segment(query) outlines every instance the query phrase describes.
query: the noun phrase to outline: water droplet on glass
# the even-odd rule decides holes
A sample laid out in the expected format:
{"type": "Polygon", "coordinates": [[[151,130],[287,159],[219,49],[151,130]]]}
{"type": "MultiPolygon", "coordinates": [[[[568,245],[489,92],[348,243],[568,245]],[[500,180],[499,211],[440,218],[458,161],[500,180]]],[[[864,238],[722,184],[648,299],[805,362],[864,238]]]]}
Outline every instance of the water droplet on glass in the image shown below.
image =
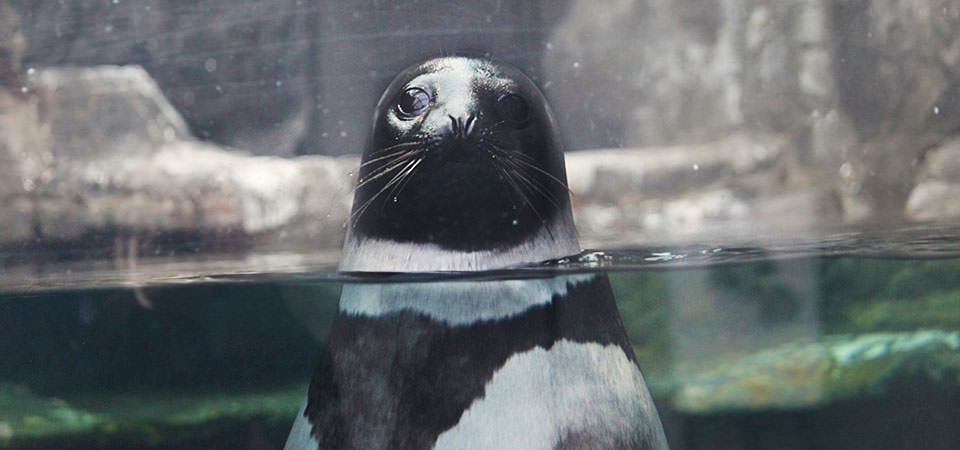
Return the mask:
{"type": "Polygon", "coordinates": [[[852,165],[848,162],[844,163],[843,163],[839,169],[839,172],[842,177],[847,178],[853,175],[853,169],[852,165]]]}

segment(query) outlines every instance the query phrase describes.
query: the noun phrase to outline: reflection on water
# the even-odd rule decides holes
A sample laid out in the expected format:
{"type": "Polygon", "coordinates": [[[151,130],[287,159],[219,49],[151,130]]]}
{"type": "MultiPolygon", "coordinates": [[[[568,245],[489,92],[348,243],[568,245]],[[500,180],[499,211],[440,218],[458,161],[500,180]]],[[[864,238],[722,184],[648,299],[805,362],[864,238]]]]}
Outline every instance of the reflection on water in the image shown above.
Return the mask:
{"type": "Polygon", "coordinates": [[[548,265],[482,274],[368,275],[306,272],[313,260],[250,273],[239,264],[217,276],[210,263],[164,266],[142,261],[138,279],[125,272],[99,269],[70,276],[38,270],[16,278],[4,272],[0,311],[0,448],[277,448],[282,445],[322,351],[343,284],[404,290],[413,285],[536,282],[546,276],[607,272],[623,324],[674,448],[958,448],[960,439],[953,430],[960,413],[960,265],[955,236],[940,229],[908,229],[885,234],[849,233],[815,241],[774,243],[766,246],[714,246],[594,251],[548,265]],[[89,281],[106,273],[100,286],[89,281]],[[149,274],[151,267],[175,268],[149,274]],[[136,291],[150,302],[146,308],[136,291]]]}

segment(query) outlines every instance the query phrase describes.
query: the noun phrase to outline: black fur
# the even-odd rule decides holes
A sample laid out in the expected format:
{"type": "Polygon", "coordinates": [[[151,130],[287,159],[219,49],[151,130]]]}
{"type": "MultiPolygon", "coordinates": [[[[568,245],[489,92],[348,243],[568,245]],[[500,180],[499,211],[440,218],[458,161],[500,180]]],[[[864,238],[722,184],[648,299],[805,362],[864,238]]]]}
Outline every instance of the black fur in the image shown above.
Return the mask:
{"type": "MultiPolygon", "coordinates": [[[[430,448],[440,433],[454,426],[471,403],[484,396],[484,386],[510,356],[538,347],[549,349],[559,340],[619,345],[630,360],[634,361],[606,276],[599,275],[594,279],[570,288],[565,296],[557,296],[548,304],[534,307],[515,317],[463,326],[451,326],[412,312],[392,313],[378,318],[338,314],[329,341],[329,352],[320,366],[310,387],[306,415],[314,425],[313,434],[320,442],[320,448],[365,449],[371,448],[422,449],[430,448]]],[[[466,299],[449,299],[453,301],[470,301],[466,299]]]]}

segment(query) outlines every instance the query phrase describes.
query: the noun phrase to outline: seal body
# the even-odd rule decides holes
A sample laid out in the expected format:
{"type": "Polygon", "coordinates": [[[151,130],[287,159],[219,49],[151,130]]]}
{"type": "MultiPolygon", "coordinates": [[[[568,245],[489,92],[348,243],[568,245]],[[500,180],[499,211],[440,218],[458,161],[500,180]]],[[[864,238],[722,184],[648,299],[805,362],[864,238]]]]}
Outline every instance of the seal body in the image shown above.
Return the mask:
{"type": "MultiPolygon", "coordinates": [[[[453,281],[349,284],[344,287],[327,346],[287,442],[287,449],[312,448],[364,449],[489,448],[545,449],[562,448],[667,448],[662,427],[619,318],[606,275],[577,274],[518,280],[453,281]]],[[[401,272],[486,270],[568,256],[579,251],[566,185],[563,157],[550,111],[535,84],[513,68],[471,58],[451,57],[430,60],[402,72],[389,86],[377,106],[372,134],[365,149],[341,264],[341,271],[401,272]]]]}

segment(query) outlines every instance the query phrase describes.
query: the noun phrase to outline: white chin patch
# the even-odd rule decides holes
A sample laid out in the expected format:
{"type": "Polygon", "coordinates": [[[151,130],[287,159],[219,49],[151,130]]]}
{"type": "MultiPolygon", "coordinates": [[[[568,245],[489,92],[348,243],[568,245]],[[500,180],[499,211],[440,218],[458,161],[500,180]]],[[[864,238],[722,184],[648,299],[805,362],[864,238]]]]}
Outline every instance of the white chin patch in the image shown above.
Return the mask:
{"type": "Polygon", "coordinates": [[[578,343],[561,339],[549,351],[539,347],[511,356],[486,385],[484,396],[475,401],[464,413],[456,425],[438,436],[435,449],[552,449],[566,438],[586,439],[600,448],[615,448],[636,436],[653,443],[653,448],[667,448],[662,427],[640,371],[618,346],[593,343],[578,343]]]}
{"type": "Polygon", "coordinates": [[[401,311],[409,311],[423,314],[435,320],[454,326],[505,318],[519,314],[535,306],[548,304],[557,296],[567,295],[568,288],[593,279],[597,275],[572,275],[541,279],[478,281],[454,281],[419,283],[368,284],[348,284],[343,286],[339,307],[341,312],[353,315],[378,316],[401,311]]]}
{"type": "Polygon", "coordinates": [[[542,228],[538,233],[517,246],[502,250],[460,251],[444,249],[436,245],[402,242],[383,239],[359,238],[349,233],[345,242],[339,269],[343,271],[396,272],[473,271],[497,269],[527,263],[535,263],[576,254],[580,251],[575,229],[569,219],[564,218],[547,227],[542,228]]]}

